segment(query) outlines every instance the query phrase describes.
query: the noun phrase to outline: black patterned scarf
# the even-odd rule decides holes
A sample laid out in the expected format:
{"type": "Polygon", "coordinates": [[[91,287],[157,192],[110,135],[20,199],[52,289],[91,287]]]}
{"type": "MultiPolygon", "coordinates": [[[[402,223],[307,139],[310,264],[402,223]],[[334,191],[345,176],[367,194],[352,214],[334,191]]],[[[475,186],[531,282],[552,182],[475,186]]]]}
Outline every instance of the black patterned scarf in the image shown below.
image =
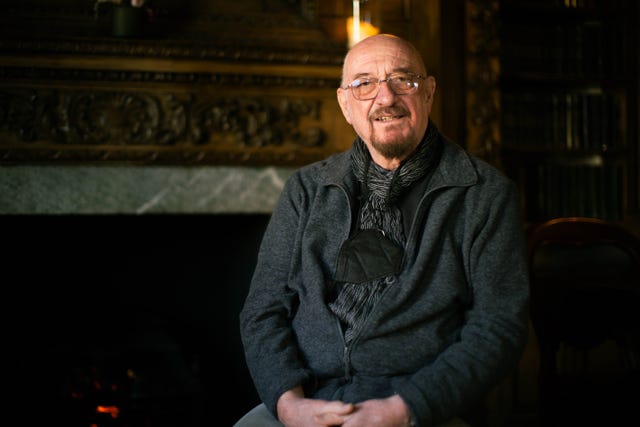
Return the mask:
{"type": "MultiPolygon", "coordinates": [[[[352,240],[369,233],[356,233],[341,249],[336,277],[339,287],[336,299],[329,304],[330,309],[338,316],[345,328],[345,342],[349,344],[359,330],[364,320],[387,287],[394,282],[398,271],[388,270],[390,274],[379,278],[380,265],[378,261],[397,257],[398,252],[400,262],[405,242],[405,236],[401,211],[397,204],[398,198],[414,183],[423,177],[434,168],[439,159],[441,142],[436,126],[430,122],[425,136],[413,154],[394,170],[387,170],[374,163],[365,144],[360,138],[356,138],[352,157],[352,167],[355,175],[365,189],[359,215],[360,231],[380,230],[378,240],[390,240],[399,250],[389,250],[390,242],[383,241],[379,243],[364,242],[359,245],[352,240]],[[340,273],[340,265],[348,264],[349,260],[341,260],[340,257],[350,257],[361,263],[366,255],[361,250],[375,251],[377,247],[385,253],[379,255],[373,254],[376,260],[370,269],[378,272],[370,274],[371,279],[355,282],[350,282],[352,275],[340,273]],[[348,243],[351,248],[359,248],[360,252],[344,250],[348,243]]],[[[399,262],[390,262],[399,267],[399,262]]]]}

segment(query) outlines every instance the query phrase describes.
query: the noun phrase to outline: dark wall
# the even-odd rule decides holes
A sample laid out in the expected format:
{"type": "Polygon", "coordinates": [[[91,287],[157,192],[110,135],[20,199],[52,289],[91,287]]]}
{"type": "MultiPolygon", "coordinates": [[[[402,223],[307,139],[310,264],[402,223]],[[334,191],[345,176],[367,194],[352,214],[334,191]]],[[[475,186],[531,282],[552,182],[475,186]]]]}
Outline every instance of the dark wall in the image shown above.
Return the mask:
{"type": "Polygon", "coordinates": [[[86,426],[90,424],[151,427],[165,425],[195,426],[230,425],[259,401],[246,368],[239,335],[238,315],[247,292],[261,238],[269,215],[251,215],[69,216],[12,216],[0,218],[3,230],[4,324],[10,344],[7,348],[17,396],[25,422],[34,417],[42,416],[68,426],[86,426]],[[97,405],[113,405],[121,410],[118,419],[94,412],[97,405]]]}

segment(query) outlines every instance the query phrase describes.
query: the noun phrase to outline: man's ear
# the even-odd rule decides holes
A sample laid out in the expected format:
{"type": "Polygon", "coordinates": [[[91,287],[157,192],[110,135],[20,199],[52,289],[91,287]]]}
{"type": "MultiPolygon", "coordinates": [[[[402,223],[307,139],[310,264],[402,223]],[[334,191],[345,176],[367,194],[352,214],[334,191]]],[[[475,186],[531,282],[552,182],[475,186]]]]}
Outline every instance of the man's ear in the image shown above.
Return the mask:
{"type": "Polygon", "coordinates": [[[434,77],[432,76],[427,76],[426,80],[425,81],[425,101],[430,104],[432,104],[436,89],[436,81],[434,77]]]}
{"type": "Polygon", "coordinates": [[[344,117],[347,122],[351,125],[352,123],[349,105],[348,104],[348,95],[347,90],[338,87],[337,92],[337,98],[344,117]]]}

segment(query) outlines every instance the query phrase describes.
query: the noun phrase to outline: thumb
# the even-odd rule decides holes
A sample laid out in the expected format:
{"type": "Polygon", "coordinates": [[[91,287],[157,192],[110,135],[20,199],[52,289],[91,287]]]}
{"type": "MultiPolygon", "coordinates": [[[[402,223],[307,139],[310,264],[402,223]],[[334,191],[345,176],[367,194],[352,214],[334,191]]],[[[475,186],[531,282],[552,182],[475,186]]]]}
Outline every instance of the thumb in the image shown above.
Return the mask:
{"type": "Polygon", "coordinates": [[[329,412],[341,415],[346,415],[352,413],[356,408],[353,403],[346,403],[339,401],[330,401],[323,407],[322,412],[327,413],[329,412]]]}
{"type": "Polygon", "coordinates": [[[339,426],[343,424],[346,420],[346,415],[342,415],[337,413],[331,412],[324,412],[326,413],[315,414],[313,418],[314,423],[325,426],[339,426]]]}

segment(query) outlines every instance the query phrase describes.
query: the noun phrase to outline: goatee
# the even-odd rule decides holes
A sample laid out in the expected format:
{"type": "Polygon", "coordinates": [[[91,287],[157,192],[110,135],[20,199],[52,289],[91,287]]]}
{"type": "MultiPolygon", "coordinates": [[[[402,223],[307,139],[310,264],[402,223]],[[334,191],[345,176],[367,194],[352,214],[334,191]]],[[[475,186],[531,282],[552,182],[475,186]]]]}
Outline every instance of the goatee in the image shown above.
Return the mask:
{"type": "Polygon", "coordinates": [[[416,146],[413,138],[406,138],[390,141],[388,140],[382,143],[378,141],[376,137],[373,135],[371,142],[372,147],[385,158],[390,159],[396,159],[400,158],[403,159],[407,157],[415,150],[416,146]]]}

